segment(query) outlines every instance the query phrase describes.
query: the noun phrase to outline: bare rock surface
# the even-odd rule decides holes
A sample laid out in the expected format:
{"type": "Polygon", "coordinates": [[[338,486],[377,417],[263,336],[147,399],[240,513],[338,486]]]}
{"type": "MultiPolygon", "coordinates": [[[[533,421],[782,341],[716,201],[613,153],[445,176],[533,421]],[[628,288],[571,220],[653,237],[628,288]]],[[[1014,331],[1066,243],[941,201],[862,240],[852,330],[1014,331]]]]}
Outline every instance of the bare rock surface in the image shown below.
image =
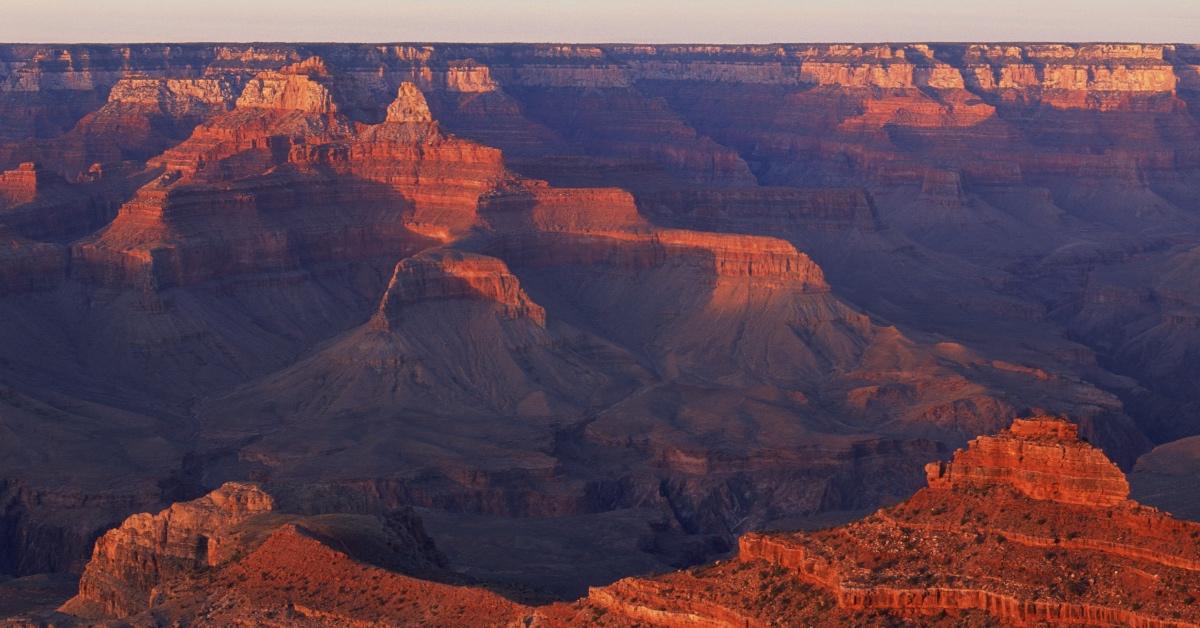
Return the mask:
{"type": "Polygon", "coordinates": [[[880,624],[898,618],[936,625],[974,624],[988,619],[1006,624],[1196,626],[1195,589],[1200,566],[1200,527],[1124,498],[1125,493],[1111,483],[1123,477],[1099,451],[1078,440],[1074,425],[1059,418],[1022,419],[996,436],[982,436],[957,453],[948,473],[939,466],[927,487],[908,500],[848,525],[807,533],[754,533],[741,537],[737,559],[696,570],[649,579],[628,579],[594,591],[566,615],[571,622],[590,617],[617,625],[638,621],[661,626],[746,624],[753,625],[813,621],[842,625],[880,624]],[[1040,472],[1046,462],[1036,448],[1058,447],[1060,460],[1078,492],[1063,494],[1061,480],[1040,472]],[[1027,456],[996,458],[996,447],[1027,448],[1027,456]],[[989,473],[966,469],[986,461],[989,473]]]}
{"type": "MultiPolygon", "coordinates": [[[[291,513],[376,517],[409,506],[436,513],[438,541],[480,537],[473,551],[453,551],[453,569],[476,574],[521,603],[571,598],[622,576],[699,564],[729,553],[746,532],[810,527],[920,495],[986,490],[1042,508],[1123,508],[1128,494],[1183,517],[1198,511],[1192,441],[1200,434],[1200,152],[1200,47],[1178,44],[910,44],[663,45],[519,44],[260,44],[0,45],[0,573],[34,587],[79,575],[97,540],[131,515],[202,497],[229,482],[257,482],[291,513]],[[1013,422],[1015,416],[1070,415],[1077,432],[1013,422]]],[[[1150,616],[1156,607],[1096,598],[1103,607],[1150,616]]],[[[307,546],[316,537],[300,529],[279,546],[307,546]]],[[[116,586],[103,598],[134,611],[116,586]]],[[[832,598],[810,587],[802,604],[832,598]]],[[[747,569],[731,581],[760,586],[747,569]]],[[[169,563],[189,554],[172,544],[169,563]]]]}

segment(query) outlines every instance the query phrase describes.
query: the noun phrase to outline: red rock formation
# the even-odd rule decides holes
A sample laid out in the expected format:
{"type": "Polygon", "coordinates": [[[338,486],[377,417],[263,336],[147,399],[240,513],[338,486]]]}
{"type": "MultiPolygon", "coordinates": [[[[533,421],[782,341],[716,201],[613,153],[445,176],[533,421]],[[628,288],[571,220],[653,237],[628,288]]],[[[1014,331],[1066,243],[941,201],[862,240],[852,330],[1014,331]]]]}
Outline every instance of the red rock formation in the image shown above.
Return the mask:
{"type": "Polygon", "coordinates": [[[91,621],[125,619],[137,623],[151,617],[190,621],[202,618],[217,623],[253,621],[266,624],[303,622],[318,625],[344,625],[357,622],[420,623],[427,625],[450,625],[486,616],[498,625],[516,621],[524,608],[486,590],[418,579],[393,570],[450,577],[440,571],[440,558],[412,516],[397,512],[384,522],[374,517],[337,515],[302,517],[277,512],[274,500],[255,485],[230,483],[197,500],[176,504],[160,513],[134,515],[99,539],[80,583],[79,593],[59,609],[66,615],[91,621]]]}
{"type": "Polygon", "coordinates": [[[738,561],[702,570],[701,576],[669,575],[654,581],[627,580],[593,592],[581,608],[596,607],[657,625],[762,624],[783,618],[800,622],[835,604],[831,622],[850,625],[878,613],[927,621],[964,621],[979,614],[1013,624],[1195,626],[1199,620],[1194,594],[1200,567],[1200,524],[1180,521],[1126,499],[1128,487],[1118,469],[1097,450],[1079,440],[1075,424],[1043,417],[1019,420],[998,436],[977,438],[948,465],[931,464],[930,486],[905,502],[848,525],[812,533],[747,534],[740,540],[738,561]],[[783,611],[777,605],[781,596],[797,598],[800,603],[783,611]],[[734,585],[748,570],[757,586],[734,585]],[[1065,472],[1062,477],[1050,472],[1051,464],[1065,472]]]}
{"type": "Polygon", "coordinates": [[[338,549],[336,541],[328,543],[302,525],[286,524],[274,531],[257,549],[202,581],[175,585],[157,614],[182,619],[201,617],[218,624],[250,621],[262,625],[309,625],[328,626],[398,624],[453,627],[468,624],[517,626],[529,610],[483,588],[450,585],[410,577],[358,561],[338,549]]]}
{"type": "Polygon", "coordinates": [[[35,241],[64,243],[91,232],[110,219],[119,199],[144,178],[128,169],[114,168],[107,171],[97,166],[91,169],[87,180],[71,183],[51,170],[27,163],[15,170],[0,175],[0,229],[35,241]]]}
{"type": "MultiPolygon", "coordinates": [[[[319,57],[313,57],[304,62],[291,65],[279,70],[260,73],[245,83],[232,111],[211,118],[197,128],[187,141],[150,160],[150,164],[191,176],[232,156],[245,152],[267,152],[266,158],[275,159],[292,144],[312,141],[318,143],[344,138],[351,133],[350,124],[336,116],[337,106],[327,85],[328,71],[319,57]]],[[[216,170],[215,177],[244,176],[254,172],[232,172],[216,170]]]]}
{"type": "Polygon", "coordinates": [[[433,119],[424,96],[417,86],[409,82],[405,82],[400,86],[396,99],[388,106],[386,121],[396,123],[431,123],[433,119]]]}
{"type": "MultiPolygon", "coordinates": [[[[600,580],[588,574],[620,575],[722,552],[738,533],[837,510],[873,508],[911,493],[942,448],[994,430],[1028,407],[1075,415],[1084,434],[1124,466],[1154,443],[1195,433],[1200,309],[1197,257],[1200,166],[1200,47],[1132,44],[526,45],[0,45],[0,202],[0,479],[40,480],[0,508],[0,566],[16,575],[72,566],[100,527],[215,478],[264,478],[297,486],[335,487],[312,508],[343,509],[349,504],[423,504],[457,524],[472,516],[549,517],[546,539],[514,522],[481,528],[464,569],[537,535],[555,569],[515,555],[483,568],[561,594],[600,580]],[[137,485],[137,499],[109,501],[90,475],[137,485]],[[603,530],[583,543],[561,531],[603,530]]],[[[1009,435],[980,442],[959,461],[933,471],[931,494],[959,495],[1001,482],[1015,495],[1066,508],[1087,500],[1120,508],[1125,486],[1108,465],[1067,443],[1009,435]]],[[[1166,525],[1151,546],[1108,537],[1093,542],[1136,557],[1171,547],[1166,525]]],[[[674,603],[661,587],[629,591],[686,616],[688,604],[711,610],[701,594],[674,603]]],[[[803,605],[835,598],[770,575],[803,605]]],[[[755,610],[738,607],[729,622],[784,610],[783,596],[755,610]]],[[[1011,523],[1033,545],[1047,539],[1011,523]]]]}
{"type": "MultiPolygon", "coordinates": [[[[481,432],[500,428],[503,423],[486,417],[514,417],[537,424],[552,417],[576,416],[582,409],[624,393],[646,375],[624,352],[576,330],[548,324],[546,310],[526,294],[519,280],[500,259],[456,250],[433,249],[399,262],[371,320],[341,337],[311,357],[246,390],[202,408],[202,413],[238,432],[240,408],[271,396],[282,400],[294,410],[281,418],[262,416],[256,420],[299,422],[296,429],[320,432],[343,429],[343,420],[330,421],[329,408],[342,408],[351,415],[364,416],[406,408],[414,412],[457,413],[460,423],[479,422],[481,432]],[[336,379],[321,387],[313,385],[332,376],[336,379]],[[312,395],[320,388],[321,402],[312,395]]],[[[430,462],[427,452],[414,451],[412,461],[430,462]]],[[[267,451],[278,444],[262,442],[267,451]]],[[[214,431],[224,437],[224,428],[214,431]]]]}
{"type": "Polygon", "coordinates": [[[145,611],[154,601],[156,586],[197,569],[216,566],[230,559],[234,550],[229,537],[234,527],[250,518],[274,510],[273,499],[255,486],[230,483],[198,500],[176,504],[155,515],[145,513],[132,516],[119,527],[108,532],[97,541],[91,560],[81,579],[79,594],[64,607],[67,612],[84,615],[127,617],[145,611]]]}
{"type": "Polygon", "coordinates": [[[930,488],[960,489],[1006,485],[1031,498],[1051,500],[1080,505],[1117,506],[1128,498],[1129,486],[1122,472],[1100,451],[1078,439],[1078,426],[1072,423],[1017,419],[1008,431],[997,436],[983,436],[974,440],[967,449],[958,451],[950,463],[932,463],[926,468],[930,488]]]}
{"type": "Polygon", "coordinates": [[[73,122],[73,127],[58,136],[30,138],[10,148],[14,153],[28,156],[48,165],[48,169],[73,182],[89,181],[91,170],[98,164],[119,170],[124,162],[140,162],[163,151],[186,137],[194,127],[210,117],[229,108],[234,98],[228,78],[164,78],[132,73],[117,81],[108,92],[107,102],[73,122]]]}
{"type": "Polygon", "coordinates": [[[823,231],[874,230],[878,227],[869,196],[861,190],[820,188],[804,189],[762,187],[721,190],[696,190],[664,192],[640,195],[641,206],[652,216],[713,231],[745,231],[781,234],[789,233],[802,224],[806,230],[823,231]]]}
{"type": "Polygon", "coordinates": [[[109,91],[109,102],[156,108],[174,117],[183,117],[197,113],[206,114],[229,107],[234,99],[231,87],[226,81],[216,78],[180,79],[166,78],[130,77],[119,80],[109,91]]]}
{"type": "Polygon", "coordinates": [[[775,238],[673,229],[653,228],[640,214],[631,196],[620,189],[559,189],[532,185],[492,196],[483,209],[482,217],[496,233],[498,242],[494,246],[506,258],[518,264],[534,266],[558,266],[609,264],[631,270],[650,268],[678,261],[695,265],[715,279],[740,277],[762,282],[782,281],[801,291],[820,292],[828,290],[821,269],[806,255],[787,242],[775,238]]]}
{"type": "Polygon", "coordinates": [[[247,82],[236,102],[237,108],[257,108],[315,114],[334,114],[338,109],[329,90],[322,84],[321,79],[330,76],[323,60],[318,57],[312,57],[306,61],[288,66],[277,72],[264,72],[247,82]]]}
{"type": "Polygon", "coordinates": [[[36,198],[39,186],[39,179],[37,166],[31,162],[21,163],[17,169],[0,173],[0,209],[31,202],[36,198]]]}
{"type": "Polygon", "coordinates": [[[456,299],[479,300],[500,306],[503,316],[510,318],[527,318],[540,325],[545,326],[545,310],[532,301],[519,285],[519,281],[499,259],[455,251],[442,250],[425,252],[418,256],[404,260],[398,264],[380,306],[379,319],[385,322],[404,315],[404,306],[411,304],[456,299]]]}
{"type": "Polygon", "coordinates": [[[292,268],[307,260],[336,261],[396,256],[428,237],[443,239],[472,225],[479,196],[492,187],[504,172],[497,151],[440,135],[424,110],[420,93],[410,84],[400,90],[391,120],[354,131],[348,121],[337,116],[329,93],[319,81],[326,71],[318,59],[257,78],[246,87],[236,109],[199,127],[190,139],[152,161],[171,170],[141,189],[106,230],[74,248],[79,276],[107,283],[166,287],[266,269],[292,268]],[[211,247],[212,232],[225,232],[226,250],[219,252],[211,247]],[[339,206],[342,215],[324,216],[326,207],[339,206]]]}

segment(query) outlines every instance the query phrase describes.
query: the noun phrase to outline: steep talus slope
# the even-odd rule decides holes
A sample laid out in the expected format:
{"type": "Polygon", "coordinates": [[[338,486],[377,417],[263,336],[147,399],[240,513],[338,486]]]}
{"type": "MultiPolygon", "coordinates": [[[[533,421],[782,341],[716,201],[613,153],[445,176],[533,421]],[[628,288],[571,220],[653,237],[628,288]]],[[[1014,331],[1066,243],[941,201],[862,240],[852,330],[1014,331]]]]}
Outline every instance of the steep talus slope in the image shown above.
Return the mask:
{"type": "Polygon", "coordinates": [[[567,328],[547,325],[545,310],[525,293],[517,279],[498,258],[435,248],[399,262],[375,315],[363,325],[334,340],[319,352],[229,398],[220,399],[203,413],[254,434],[253,420],[313,425],[314,421],[328,422],[331,430],[355,416],[375,421],[380,413],[421,412],[450,418],[473,414],[541,417],[540,421],[572,413],[629,393],[639,378],[640,368],[616,348],[567,328]],[[247,409],[244,404],[263,405],[262,409],[247,409]]]}
{"type": "MultiPolygon", "coordinates": [[[[117,46],[0,45],[0,435],[0,573],[77,570],[93,540],[128,514],[203,495],[228,480],[257,480],[304,511],[378,514],[407,504],[433,509],[438,541],[477,537],[452,565],[542,598],[569,596],[619,575],[693,564],[730,549],[736,534],[769,526],[792,527],[901,500],[921,485],[923,464],[1026,413],[1068,413],[1086,438],[1127,469],[1150,447],[1196,434],[1194,251],[1197,246],[1197,47],[1180,45],[939,44],[727,46],[193,44],[117,46]],[[546,550],[539,565],[508,549],[537,541],[546,550]]],[[[1187,481],[1154,484],[1155,503],[1192,504],[1187,481]]],[[[1141,465],[1163,479],[1168,454],[1141,465]]],[[[303,532],[278,546],[305,545],[303,532]]]]}
{"type": "MultiPolygon", "coordinates": [[[[996,429],[1013,407],[979,378],[1013,376],[1009,371],[976,359],[954,364],[893,328],[880,327],[832,294],[818,265],[792,245],[779,239],[657,228],[642,218],[629,195],[619,191],[556,189],[532,182],[512,182],[488,195],[478,211],[482,224],[461,246],[490,256],[447,250],[427,251],[399,263],[375,317],[291,366],[197,408],[208,448],[233,453],[212,466],[214,479],[250,473],[283,484],[332,481],[391,500],[510,516],[564,516],[635,507],[661,510],[688,532],[727,535],[771,520],[833,509],[855,509],[902,496],[914,487],[910,475],[867,481],[889,464],[914,468],[938,450],[932,440],[996,429]],[[455,426],[431,432],[430,420],[451,420],[455,426]],[[473,460],[472,448],[490,452],[488,458],[473,460]],[[315,451],[311,443],[338,443],[315,451]]],[[[1047,402],[1073,410],[1094,400],[1049,382],[1032,384],[1027,397],[1014,399],[1026,407],[1047,402]]]]}

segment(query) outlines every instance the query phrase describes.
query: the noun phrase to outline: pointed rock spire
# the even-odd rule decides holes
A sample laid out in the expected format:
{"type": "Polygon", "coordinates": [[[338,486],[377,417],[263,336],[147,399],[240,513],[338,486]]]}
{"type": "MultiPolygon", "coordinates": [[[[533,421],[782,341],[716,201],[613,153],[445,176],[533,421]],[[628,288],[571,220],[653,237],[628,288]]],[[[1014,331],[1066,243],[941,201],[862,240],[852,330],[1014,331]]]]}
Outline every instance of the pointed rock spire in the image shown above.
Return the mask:
{"type": "Polygon", "coordinates": [[[400,85],[396,98],[387,109],[387,121],[397,123],[431,123],[433,119],[426,100],[420,89],[414,84],[410,82],[405,82],[400,85]]]}

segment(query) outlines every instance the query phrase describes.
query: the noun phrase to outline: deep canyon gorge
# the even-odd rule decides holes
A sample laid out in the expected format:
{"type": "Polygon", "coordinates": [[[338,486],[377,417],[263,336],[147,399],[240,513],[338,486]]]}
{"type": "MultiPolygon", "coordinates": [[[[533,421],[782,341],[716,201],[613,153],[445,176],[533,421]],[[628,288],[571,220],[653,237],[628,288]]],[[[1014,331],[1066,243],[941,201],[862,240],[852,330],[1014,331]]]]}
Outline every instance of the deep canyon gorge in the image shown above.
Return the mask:
{"type": "Polygon", "coordinates": [[[1197,625],[1200,472],[1200,46],[1153,44],[911,44],[736,45],[354,44],[0,45],[0,617],[31,625],[99,622],[294,625],[396,624],[609,625],[940,624],[1197,625]]]}

